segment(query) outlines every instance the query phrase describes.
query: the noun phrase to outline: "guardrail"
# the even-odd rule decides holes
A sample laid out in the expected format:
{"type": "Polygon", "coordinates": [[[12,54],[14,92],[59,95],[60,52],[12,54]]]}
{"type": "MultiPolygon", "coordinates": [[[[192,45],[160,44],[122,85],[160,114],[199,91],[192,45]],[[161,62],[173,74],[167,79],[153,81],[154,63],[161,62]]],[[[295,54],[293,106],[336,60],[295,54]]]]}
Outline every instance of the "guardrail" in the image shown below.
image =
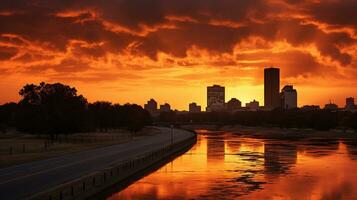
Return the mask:
{"type": "Polygon", "coordinates": [[[27,141],[16,143],[14,144],[10,142],[6,143],[5,142],[1,143],[0,148],[0,155],[22,155],[28,153],[42,153],[64,144],[76,145],[77,144],[112,144],[129,141],[133,140],[133,136],[127,135],[116,135],[112,135],[106,136],[75,136],[67,138],[60,138],[53,141],[47,139],[39,138],[35,138],[27,139],[27,141]]]}
{"type": "Polygon", "coordinates": [[[72,181],[68,182],[46,191],[34,195],[26,199],[47,200],[60,200],[83,199],[90,197],[119,182],[123,181],[141,171],[155,164],[161,160],[180,152],[184,152],[190,148],[196,143],[196,135],[171,145],[166,145],[159,149],[131,159],[126,160],[105,169],[97,171],[72,181]]]}

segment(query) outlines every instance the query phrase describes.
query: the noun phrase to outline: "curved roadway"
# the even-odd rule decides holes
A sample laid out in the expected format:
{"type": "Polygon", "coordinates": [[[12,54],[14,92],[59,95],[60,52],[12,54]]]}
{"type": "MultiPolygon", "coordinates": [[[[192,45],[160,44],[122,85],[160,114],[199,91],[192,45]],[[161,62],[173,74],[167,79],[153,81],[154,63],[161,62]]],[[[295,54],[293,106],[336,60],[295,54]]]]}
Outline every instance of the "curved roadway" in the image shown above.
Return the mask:
{"type": "MultiPolygon", "coordinates": [[[[111,165],[143,154],[160,148],[171,143],[171,128],[156,127],[161,130],[161,133],[153,136],[145,137],[139,140],[117,145],[84,151],[72,154],[44,160],[32,162],[15,166],[0,169],[0,199],[12,200],[25,198],[36,193],[49,189],[58,185],[75,179],[80,177],[105,168],[111,165]]],[[[175,143],[186,139],[192,136],[194,133],[179,129],[173,129],[173,142],[175,143]]]]}

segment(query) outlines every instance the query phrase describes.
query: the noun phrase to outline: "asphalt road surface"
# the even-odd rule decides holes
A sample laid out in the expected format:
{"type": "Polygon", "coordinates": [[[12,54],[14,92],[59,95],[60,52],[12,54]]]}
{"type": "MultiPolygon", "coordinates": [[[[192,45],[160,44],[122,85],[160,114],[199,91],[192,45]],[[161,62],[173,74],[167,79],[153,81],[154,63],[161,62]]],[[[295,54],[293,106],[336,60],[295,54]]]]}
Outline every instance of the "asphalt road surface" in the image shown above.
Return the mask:
{"type": "MultiPolygon", "coordinates": [[[[158,127],[162,133],[152,136],[145,137],[139,140],[133,141],[127,143],[115,145],[107,147],[89,150],[49,159],[27,163],[10,167],[0,169],[0,199],[9,200],[21,199],[42,191],[49,189],[58,185],[75,179],[101,169],[108,167],[113,164],[156,150],[171,143],[171,128],[166,128],[158,127]]],[[[175,143],[191,137],[194,133],[178,129],[173,129],[173,142],[175,143]]]]}

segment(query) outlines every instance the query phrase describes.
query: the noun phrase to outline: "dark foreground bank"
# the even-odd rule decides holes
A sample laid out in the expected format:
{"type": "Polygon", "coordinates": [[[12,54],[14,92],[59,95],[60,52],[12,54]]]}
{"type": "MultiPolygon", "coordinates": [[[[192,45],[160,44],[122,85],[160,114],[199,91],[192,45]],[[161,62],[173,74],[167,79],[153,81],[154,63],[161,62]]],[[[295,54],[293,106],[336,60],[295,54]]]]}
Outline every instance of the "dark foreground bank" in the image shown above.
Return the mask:
{"type": "Polygon", "coordinates": [[[81,199],[86,198],[99,192],[111,185],[124,180],[141,170],[171,155],[176,152],[186,148],[194,143],[196,139],[195,133],[178,129],[158,128],[162,133],[145,139],[99,149],[91,150],[47,160],[39,161],[2,169],[0,171],[1,182],[0,183],[0,196],[5,199],[81,199]]]}

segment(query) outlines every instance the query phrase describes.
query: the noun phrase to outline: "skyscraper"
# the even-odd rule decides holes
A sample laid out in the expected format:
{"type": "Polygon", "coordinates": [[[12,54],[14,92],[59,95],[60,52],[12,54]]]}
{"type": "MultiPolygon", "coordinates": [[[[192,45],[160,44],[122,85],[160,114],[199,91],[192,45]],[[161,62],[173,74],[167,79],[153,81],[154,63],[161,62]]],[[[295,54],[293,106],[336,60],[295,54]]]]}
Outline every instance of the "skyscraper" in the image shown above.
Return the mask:
{"type": "Polygon", "coordinates": [[[287,85],[283,87],[281,94],[281,107],[284,109],[290,109],[297,108],[297,92],[293,87],[292,85],[287,85]]]}
{"type": "Polygon", "coordinates": [[[280,92],[279,94],[280,88],[280,72],[279,68],[265,68],[264,71],[264,104],[265,108],[271,110],[280,107],[280,92]]]}
{"type": "Polygon", "coordinates": [[[144,105],[144,109],[148,111],[152,114],[156,113],[157,111],[157,103],[154,99],[150,99],[147,103],[147,104],[144,105]]]}
{"type": "Polygon", "coordinates": [[[225,106],[225,88],[221,86],[217,85],[215,85],[207,87],[207,106],[206,111],[210,112],[211,111],[217,111],[224,110],[225,106]]]}

